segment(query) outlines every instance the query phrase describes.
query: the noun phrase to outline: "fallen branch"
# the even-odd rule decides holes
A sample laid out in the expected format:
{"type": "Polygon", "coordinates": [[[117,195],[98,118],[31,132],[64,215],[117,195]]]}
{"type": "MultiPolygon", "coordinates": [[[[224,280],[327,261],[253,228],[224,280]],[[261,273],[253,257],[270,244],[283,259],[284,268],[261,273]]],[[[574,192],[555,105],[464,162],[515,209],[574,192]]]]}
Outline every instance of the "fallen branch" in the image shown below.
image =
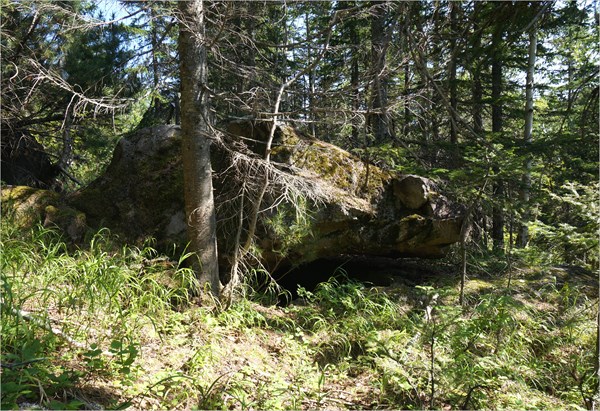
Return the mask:
{"type": "MultiPolygon", "coordinates": [[[[59,337],[71,345],[75,347],[91,351],[91,348],[85,344],[75,340],[66,334],[60,329],[52,326],[49,320],[44,320],[36,316],[31,312],[10,307],[10,313],[15,316],[31,323],[59,337]]],[[[107,351],[102,351],[103,354],[109,356],[115,355],[107,351]]],[[[1,306],[5,304],[3,298],[0,302],[1,306]]],[[[19,365],[19,364],[12,365],[13,368],[19,365]]],[[[29,361],[33,362],[34,360],[29,361]]]]}
{"type": "Polygon", "coordinates": [[[29,360],[17,363],[8,364],[6,363],[0,363],[0,368],[14,369],[17,368],[23,367],[32,363],[43,361],[47,360],[49,358],[45,357],[40,357],[42,358],[36,358],[29,360]]]}
{"type": "Polygon", "coordinates": [[[77,179],[67,171],[64,167],[60,166],[59,167],[61,172],[72,181],[80,186],[83,186],[83,183],[77,179]]]}

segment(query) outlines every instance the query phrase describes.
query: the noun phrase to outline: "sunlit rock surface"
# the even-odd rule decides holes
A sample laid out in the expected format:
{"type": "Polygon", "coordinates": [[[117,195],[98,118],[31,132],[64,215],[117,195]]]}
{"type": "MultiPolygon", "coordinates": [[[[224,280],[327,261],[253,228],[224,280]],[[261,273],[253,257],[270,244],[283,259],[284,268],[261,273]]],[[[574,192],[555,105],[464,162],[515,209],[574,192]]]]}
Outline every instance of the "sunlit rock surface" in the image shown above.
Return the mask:
{"type": "Polygon", "coordinates": [[[53,191],[25,186],[3,186],[1,192],[2,218],[9,218],[18,229],[28,229],[39,224],[45,227],[56,227],[72,242],[82,242],[87,230],[86,218],[85,214],[65,204],[64,199],[57,193],[53,191]]]}
{"type": "MultiPolygon", "coordinates": [[[[260,207],[255,251],[267,268],[299,264],[339,255],[355,255],[441,257],[448,245],[459,241],[461,221],[460,208],[451,204],[430,180],[415,175],[400,175],[382,170],[333,145],[299,135],[291,126],[281,125],[276,127],[271,156],[276,172],[270,179],[270,187],[260,207]],[[288,181],[305,191],[306,196],[286,191],[288,181]]],[[[69,203],[86,214],[89,223],[94,226],[107,226],[128,241],[141,241],[150,236],[155,238],[160,249],[184,248],[186,241],[186,224],[183,204],[183,177],[180,153],[180,134],[178,126],[158,126],[142,130],[120,141],[105,174],[88,186],[73,194],[69,203]]],[[[217,137],[222,143],[213,145],[213,162],[219,231],[220,258],[224,264],[232,253],[237,231],[241,187],[245,189],[243,243],[249,210],[263,181],[260,167],[250,168],[251,158],[263,158],[271,123],[244,120],[231,122],[223,128],[225,133],[217,137]]]]}

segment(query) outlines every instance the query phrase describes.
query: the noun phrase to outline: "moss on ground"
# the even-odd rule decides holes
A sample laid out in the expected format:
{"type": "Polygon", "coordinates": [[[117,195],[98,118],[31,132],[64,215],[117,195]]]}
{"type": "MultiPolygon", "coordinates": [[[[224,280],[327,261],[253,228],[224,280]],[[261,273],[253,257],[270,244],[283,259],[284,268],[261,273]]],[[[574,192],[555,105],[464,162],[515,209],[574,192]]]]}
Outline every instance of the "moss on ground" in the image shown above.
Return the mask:
{"type": "MultiPolygon", "coordinates": [[[[589,285],[593,277],[588,271],[574,267],[528,266],[519,261],[489,274],[470,265],[465,307],[458,306],[459,279],[453,262],[414,261],[395,273],[395,283],[381,288],[344,279],[330,280],[311,290],[298,289],[299,300],[286,307],[258,303],[249,298],[236,302],[226,310],[197,306],[188,291],[194,274],[148,249],[129,247],[110,250],[110,239],[97,235],[91,248],[70,253],[56,238],[34,233],[35,239],[27,241],[22,233],[8,229],[4,220],[0,251],[6,306],[44,315],[66,335],[84,343],[83,348],[3,311],[3,364],[12,364],[30,354],[40,359],[28,365],[27,373],[9,368],[3,369],[3,384],[10,382],[23,392],[3,390],[3,404],[38,403],[84,408],[129,406],[135,409],[342,409],[471,408],[584,409],[594,381],[580,378],[593,372],[593,352],[597,289],[589,285]],[[431,397],[431,375],[436,379],[435,398],[431,397]]],[[[503,265],[504,261],[479,255],[476,262],[482,267],[503,265]]],[[[255,292],[257,300],[267,296],[255,292]]]]}

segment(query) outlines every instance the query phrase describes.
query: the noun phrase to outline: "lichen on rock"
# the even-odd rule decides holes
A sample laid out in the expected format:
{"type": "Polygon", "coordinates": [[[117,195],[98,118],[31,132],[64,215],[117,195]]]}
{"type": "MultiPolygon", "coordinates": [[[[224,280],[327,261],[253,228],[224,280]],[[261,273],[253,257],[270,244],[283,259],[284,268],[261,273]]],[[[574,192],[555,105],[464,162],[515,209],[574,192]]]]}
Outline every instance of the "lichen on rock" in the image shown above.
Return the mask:
{"type": "MultiPolygon", "coordinates": [[[[343,254],[362,254],[384,256],[407,256],[440,257],[448,245],[458,241],[462,219],[458,210],[439,191],[433,182],[422,177],[399,175],[379,168],[335,146],[300,134],[290,126],[282,124],[276,127],[272,146],[271,163],[280,178],[270,179],[270,191],[261,207],[256,235],[259,257],[267,268],[279,265],[294,265],[343,254]],[[286,191],[286,181],[297,181],[304,191],[305,197],[292,199],[286,191]]],[[[108,226],[129,241],[139,241],[148,236],[156,237],[158,248],[184,247],[186,242],[186,224],[184,211],[180,135],[178,126],[159,126],[142,130],[121,140],[106,173],[87,187],[74,194],[70,200],[75,207],[84,211],[92,224],[108,226]]],[[[212,149],[221,260],[226,262],[236,230],[235,222],[243,183],[247,193],[245,218],[252,200],[248,186],[260,187],[261,174],[237,170],[232,165],[238,152],[246,158],[263,159],[272,122],[256,120],[238,120],[222,125],[224,133],[212,149]]]]}
{"type": "Polygon", "coordinates": [[[38,224],[48,227],[56,227],[71,241],[76,243],[82,241],[88,228],[85,214],[65,204],[60,195],[53,191],[25,186],[3,186],[1,192],[2,213],[4,218],[10,218],[19,229],[28,229],[38,224]]]}
{"type": "Polygon", "coordinates": [[[15,223],[20,227],[25,228],[30,228],[35,225],[44,221],[45,211],[46,207],[52,204],[58,204],[60,200],[59,194],[53,191],[35,188],[27,186],[3,186],[1,193],[2,212],[4,217],[12,218],[15,223]]]}

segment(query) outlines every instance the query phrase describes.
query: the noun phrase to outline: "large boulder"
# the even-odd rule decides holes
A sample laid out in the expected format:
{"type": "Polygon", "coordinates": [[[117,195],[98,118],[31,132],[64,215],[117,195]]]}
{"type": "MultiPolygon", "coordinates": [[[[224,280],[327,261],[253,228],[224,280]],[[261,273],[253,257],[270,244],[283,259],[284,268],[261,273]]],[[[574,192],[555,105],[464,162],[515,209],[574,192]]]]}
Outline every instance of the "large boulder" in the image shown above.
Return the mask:
{"type": "MultiPolygon", "coordinates": [[[[300,135],[289,125],[277,125],[271,155],[274,172],[270,180],[271,187],[261,207],[256,244],[262,263],[271,268],[305,263],[319,259],[345,255],[441,257],[447,246],[459,240],[461,221],[460,208],[454,206],[441,194],[433,182],[423,177],[392,173],[365,162],[336,146],[300,135]],[[288,192],[290,184],[297,188],[288,192]]],[[[186,242],[186,224],[183,201],[183,177],[180,152],[180,131],[178,126],[159,126],[143,130],[120,140],[106,174],[71,196],[70,203],[85,213],[89,224],[107,226],[130,241],[140,241],[149,236],[155,237],[159,248],[183,247],[186,242]]],[[[260,164],[251,166],[253,159],[262,158],[272,122],[241,120],[227,123],[219,144],[215,144],[212,152],[219,226],[219,247],[224,264],[232,251],[232,244],[236,234],[240,199],[236,196],[244,186],[246,192],[246,208],[263,181],[260,164]]]]}
{"type": "Polygon", "coordinates": [[[164,125],[143,129],[120,140],[114,151],[112,160],[104,174],[84,188],[72,194],[68,202],[86,214],[88,224],[94,227],[107,227],[126,241],[134,243],[141,243],[149,237],[155,237],[158,247],[164,250],[175,244],[180,246],[186,243],[186,229],[183,196],[183,179],[181,157],[181,143],[179,126],[170,126],[164,125]]]}

